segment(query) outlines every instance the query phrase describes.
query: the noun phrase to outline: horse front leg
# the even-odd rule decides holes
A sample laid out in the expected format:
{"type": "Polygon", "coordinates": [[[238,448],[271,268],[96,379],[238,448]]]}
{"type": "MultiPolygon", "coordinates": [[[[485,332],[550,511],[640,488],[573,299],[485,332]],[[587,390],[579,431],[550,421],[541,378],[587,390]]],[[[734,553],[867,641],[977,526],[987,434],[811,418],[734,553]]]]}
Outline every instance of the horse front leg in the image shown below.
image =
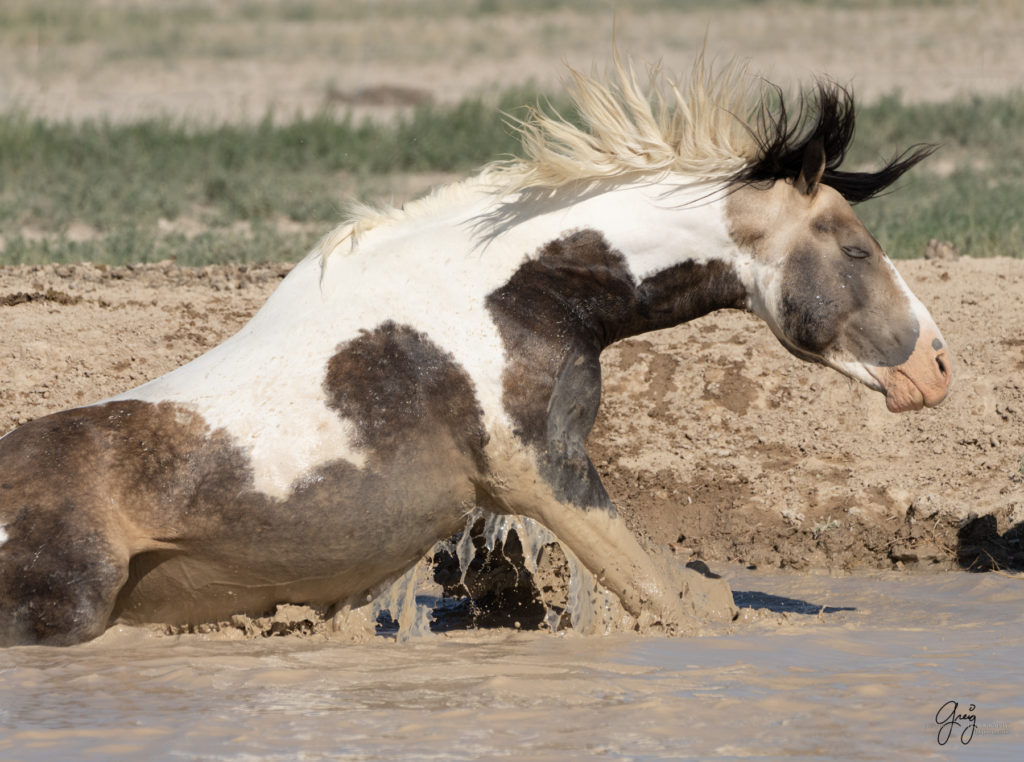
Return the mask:
{"type": "Polygon", "coordinates": [[[617,513],[594,468],[580,446],[575,454],[543,452],[540,463],[531,449],[523,448],[513,455],[505,453],[502,461],[509,466],[505,478],[497,480],[490,492],[498,511],[530,517],[547,527],[595,577],[599,583],[617,596],[640,630],[660,628],[674,634],[695,634],[698,628],[698,610],[702,617],[707,615],[707,603],[713,600],[722,615],[732,617],[732,600],[725,582],[718,580],[704,580],[688,569],[674,575],[667,567],[658,564],[640,544],[617,513]],[[723,600],[723,589],[728,600],[723,600]]]}

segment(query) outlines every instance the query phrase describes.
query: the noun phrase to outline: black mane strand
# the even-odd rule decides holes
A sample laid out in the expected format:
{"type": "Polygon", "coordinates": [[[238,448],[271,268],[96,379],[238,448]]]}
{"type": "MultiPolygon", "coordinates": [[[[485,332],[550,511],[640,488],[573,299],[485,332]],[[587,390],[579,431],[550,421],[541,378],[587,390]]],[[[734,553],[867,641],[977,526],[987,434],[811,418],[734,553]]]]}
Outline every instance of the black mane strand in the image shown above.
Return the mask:
{"type": "Polygon", "coordinates": [[[861,202],[876,196],[890,186],[905,173],[936,150],[937,146],[925,144],[913,145],[876,172],[847,172],[839,169],[852,142],[855,125],[855,107],[851,90],[831,81],[818,81],[815,92],[802,96],[795,118],[789,115],[780,87],[772,85],[777,94],[774,106],[765,105],[759,111],[753,131],[760,148],[760,158],[737,175],[736,181],[748,183],[795,179],[800,173],[806,147],[814,141],[820,140],[825,150],[826,166],[822,182],[834,188],[850,203],[861,202]]]}

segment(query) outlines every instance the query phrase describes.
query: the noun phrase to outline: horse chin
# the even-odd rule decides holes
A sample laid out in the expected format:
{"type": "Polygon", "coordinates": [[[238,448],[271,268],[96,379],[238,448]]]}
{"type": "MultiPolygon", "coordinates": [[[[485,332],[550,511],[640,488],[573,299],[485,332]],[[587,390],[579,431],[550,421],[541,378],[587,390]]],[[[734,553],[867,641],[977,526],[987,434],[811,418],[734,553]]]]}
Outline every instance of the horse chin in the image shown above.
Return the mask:
{"type": "Polygon", "coordinates": [[[878,383],[885,395],[887,408],[890,412],[897,413],[920,410],[926,405],[926,399],[924,393],[908,375],[898,368],[876,367],[867,366],[867,370],[878,383]]]}
{"type": "Polygon", "coordinates": [[[886,389],[886,402],[887,408],[890,412],[897,413],[919,410],[925,406],[925,401],[923,395],[918,388],[911,383],[908,383],[898,390],[890,387],[886,389]]]}
{"type": "Polygon", "coordinates": [[[885,395],[887,408],[890,412],[897,413],[919,410],[926,405],[925,396],[912,379],[898,368],[885,367],[868,365],[860,362],[835,358],[824,358],[819,361],[871,389],[885,395]]]}
{"type": "Polygon", "coordinates": [[[820,363],[837,371],[843,375],[877,392],[887,394],[887,389],[880,379],[873,373],[871,367],[863,363],[853,360],[834,357],[822,357],[815,360],[820,363]]]}
{"type": "MultiPolygon", "coordinates": [[[[819,361],[873,390],[885,394],[887,410],[896,413],[920,410],[925,407],[934,407],[945,399],[949,386],[949,374],[943,377],[922,366],[921,362],[909,362],[894,367],[873,365],[848,358],[826,357],[819,361]]],[[[948,365],[948,355],[943,354],[943,358],[948,365]]]]}

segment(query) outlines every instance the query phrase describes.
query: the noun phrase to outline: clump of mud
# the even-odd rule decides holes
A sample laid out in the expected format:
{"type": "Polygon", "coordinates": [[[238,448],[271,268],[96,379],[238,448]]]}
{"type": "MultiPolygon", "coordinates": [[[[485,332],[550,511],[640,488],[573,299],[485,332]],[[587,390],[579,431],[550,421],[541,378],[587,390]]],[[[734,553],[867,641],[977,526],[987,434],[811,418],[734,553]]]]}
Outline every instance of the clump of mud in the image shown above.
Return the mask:
{"type": "Polygon", "coordinates": [[[252,616],[245,614],[235,614],[228,620],[197,624],[153,626],[157,633],[169,636],[196,636],[224,640],[249,640],[284,636],[320,640],[364,642],[379,634],[384,634],[382,624],[374,620],[375,611],[371,605],[355,610],[345,607],[340,609],[296,604],[279,604],[274,611],[263,616],[252,616]]]}
{"type": "Polygon", "coordinates": [[[330,636],[332,618],[325,609],[305,605],[284,604],[277,606],[273,614],[257,617],[252,617],[245,614],[236,614],[227,621],[214,622],[190,625],[166,625],[161,629],[164,635],[211,635],[216,634],[227,639],[250,639],[280,636],[315,637],[325,639],[330,636]]]}
{"type": "MultiPolygon", "coordinates": [[[[520,518],[512,528],[502,522],[509,519],[491,517],[471,522],[459,537],[441,545],[431,558],[435,581],[441,585],[446,606],[435,610],[435,629],[446,629],[453,626],[506,627],[557,631],[571,629],[588,635],[616,631],[661,631],[657,623],[640,623],[623,610],[617,598],[595,582],[589,573],[543,528],[520,518]],[[489,521],[503,526],[497,533],[489,521]]],[[[693,630],[710,621],[731,621],[738,614],[727,582],[710,572],[705,563],[685,564],[668,550],[647,549],[662,578],[674,587],[693,619],[693,630]]]]}
{"type": "Polygon", "coordinates": [[[0,296],[0,306],[13,306],[30,302],[50,302],[63,305],[74,305],[80,303],[83,297],[70,295],[65,292],[50,288],[44,292],[36,291],[30,292],[20,291],[0,296]]]}

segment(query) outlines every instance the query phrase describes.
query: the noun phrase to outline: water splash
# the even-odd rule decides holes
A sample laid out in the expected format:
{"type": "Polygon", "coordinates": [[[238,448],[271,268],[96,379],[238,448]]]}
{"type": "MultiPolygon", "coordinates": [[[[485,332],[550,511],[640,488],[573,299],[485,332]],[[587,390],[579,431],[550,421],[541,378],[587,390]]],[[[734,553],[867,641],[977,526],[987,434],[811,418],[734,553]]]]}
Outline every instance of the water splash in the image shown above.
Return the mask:
{"type": "Polygon", "coordinates": [[[409,569],[384,592],[373,600],[373,619],[379,622],[385,613],[399,624],[395,639],[400,642],[429,635],[431,631],[430,626],[433,615],[433,605],[427,602],[432,598],[420,599],[417,592],[424,588],[431,577],[430,565],[421,560],[409,569]]]}
{"type": "MultiPolygon", "coordinates": [[[[467,515],[464,529],[459,536],[440,541],[432,549],[426,558],[447,554],[457,560],[461,586],[468,591],[466,580],[473,560],[483,548],[489,554],[499,552],[517,571],[521,568],[532,577],[544,610],[543,624],[554,633],[568,624],[576,632],[590,634],[606,634],[630,622],[618,601],[548,529],[534,520],[523,516],[491,513],[477,507],[467,515]],[[565,591],[564,572],[551,580],[550,560],[545,571],[541,569],[545,549],[557,544],[563,551],[568,569],[568,585],[565,591]],[[522,548],[521,567],[504,553],[513,532],[522,548]],[[548,582],[564,587],[553,596],[542,594],[540,579],[546,570],[548,582]],[[482,528],[475,536],[473,531],[482,521],[482,528]],[[483,547],[476,547],[481,538],[483,547]]],[[[430,634],[437,600],[431,564],[421,561],[411,568],[374,601],[374,617],[386,615],[398,623],[397,638],[401,641],[430,634]]]]}

